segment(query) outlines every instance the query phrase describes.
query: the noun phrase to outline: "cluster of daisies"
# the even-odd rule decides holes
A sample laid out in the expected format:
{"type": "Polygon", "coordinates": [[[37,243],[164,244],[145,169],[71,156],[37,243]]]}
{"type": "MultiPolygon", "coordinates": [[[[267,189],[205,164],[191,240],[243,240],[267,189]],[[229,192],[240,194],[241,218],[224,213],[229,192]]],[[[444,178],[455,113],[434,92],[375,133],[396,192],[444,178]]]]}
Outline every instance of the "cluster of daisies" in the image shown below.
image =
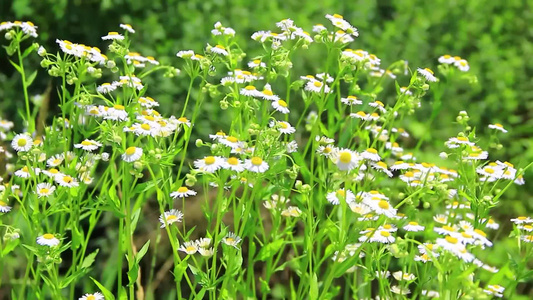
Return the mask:
{"type": "MultiPolygon", "coordinates": [[[[514,165],[508,162],[495,161],[497,162],[491,162],[481,165],[476,168],[476,172],[480,175],[479,180],[482,182],[496,182],[503,179],[508,180],[513,180],[515,184],[521,185],[525,184],[522,174],[518,174],[518,172],[514,165]]],[[[456,137],[449,138],[445,145],[450,149],[454,150],[457,155],[459,155],[462,160],[479,165],[478,161],[488,160],[488,152],[484,151],[473,142],[468,139],[470,138],[463,136],[458,136],[456,137]]],[[[441,153],[441,157],[448,158],[448,153],[441,153]]],[[[499,123],[497,128],[502,128],[497,130],[502,131],[503,127],[499,123]]],[[[489,127],[493,127],[496,125],[489,125],[489,127]]]]}
{"type": "Polygon", "coordinates": [[[469,71],[470,67],[468,61],[458,56],[452,56],[447,54],[442,56],[438,57],[438,62],[442,64],[451,65],[457,67],[460,71],[465,72],[469,71]]]}
{"type": "Polygon", "coordinates": [[[12,22],[6,21],[8,22],[4,21],[0,23],[0,32],[4,31],[8,31],[14,29],[18,29],[22,30],[23,33],[27,35],[35,38],[38,37],[37,30],[37,26],[35,26],[32,22],[28,21],[27,22],[17,21],[12,22]]]}

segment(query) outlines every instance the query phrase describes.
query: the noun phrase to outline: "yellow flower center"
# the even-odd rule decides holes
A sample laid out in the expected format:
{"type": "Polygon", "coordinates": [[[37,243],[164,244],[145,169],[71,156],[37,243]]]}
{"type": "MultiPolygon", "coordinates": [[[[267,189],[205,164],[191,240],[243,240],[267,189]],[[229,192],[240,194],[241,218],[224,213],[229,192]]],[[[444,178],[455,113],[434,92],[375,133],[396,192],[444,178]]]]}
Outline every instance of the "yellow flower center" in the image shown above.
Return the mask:
{"type": "Polygon", "coordinates": [[[484,237],[486,237],[486,233],[485,233],[482,231],[478,229],[476,229],[473,231],[480,235],[484,237]]]}
{"type": "Polygon", "coordinates": [[[410,178],[414,177],[414,173],[410,171],[409,171],[405,173],[404,176],[410,178]]]}
{"type": "Polygon", "coordinates": [[[215,157],[211,156],[209,156],[205,158],[204,161],[206,165],[211,165],[215,163],[215,157]]]}
{"type": "Polygon", "coordinates": [[[441,228],[447,231],[455,232],[455,229],[454,228],[447,225],[445,225],[441,228]]]}
{"type": "Polygon", "coordinates": [[[337,196],[345,197],[346,195],[346,194],[345,190],[337,190],[336,195],[337,193],[337,196]]]}
{"type": "Polygon", "coordinates": [[[114,108],[118,110],[123,110],[126,108],[122,105],[114,105],[114,108]]]}
{"type": "Polygon", "coordinates": [[[486,173],[493,174],[495,172],[494,169],[487,167],[484,169],[486,173]]]}
{"type": "Polygon", "coordinates": [[[0,201],[0,206],[6,206],[7,204],[7,203],[1,200],[0,201]]]}
{"type": "Polygon", "coordinates": [[[180,117],[179,119],[178,117],[178,121],[183,123],[187,123],[188,121],[188,119],[184,117],[180,117]]]}
{"type": "Polygon", "coordinates": [[[63,181],[66,183],[71,183],[73,181],[72,177],[67,175],[68,176],[64,176],[63,179],[63,181]]]}
{"type": "Polygon", "coordinates": [[[178,219],[177,218],[177,216],[173,215],[169,215],[169,217],[168,215],[166,219],[168,224],[169,220],[170,221],[178,219]]]}
{"type": "Polygon", "coordinates": [[[180,193],[184,193],[189,191],[190,190],[186,187],[183,187],[183,186],[177,189],[179,190],[176,190],[180,193]]]}
{"type": "Polygon", "coordinates": [[[244,88],[247,90],[253,91],[251,90],[255,90],[257,89],[253,86],[249,86],[251,85],[247,86],[244,88]]]}
{"type": "Polygon", "coordinates": [[[48,234],[44,234],[42,237],[45,239],[50,240],[54,238],[54,235],[52,234],[46,233],[48,234]]]}
{"type": "Polygon", "coordinates": [[[232,143],[234,143],[238,142],[238,139],[237,138],[232,136],[229,136],[225,139],[228,141],[232,143]]]}
{"type": "Polygon", "coordinates": [[[227,164],[234,165],[238,165],[239,162],[237,158],[235,157],[231,157],[229,158],[228,158],[227,162],[229,163],[227,164]]]}
{"type": "Polygon", "coordinates": [[[22,169],[22,171],[28,173],[29,171],[28,167],[26,166],[25,165],[22,169]]]}
{"type": "Polygon", "coordinates": [[[324,148],[323,153],[330,153],[332,150],[332,148],[328,146],[329,147],[326,147],[324,148]]]}
{"type": "Polygon", "coordinates": [[[287,107],[288,106],[286,102],[283,100],[279,100],[278,103],[281,107],[287,107]]]}
{"type": "Polygon", "coordinates": [[[410,222],[407,224],[415,226],[420,225],[416,222],[410,222]]]}
{"type": "Polygon", "coordinates": [[[273,92],[270,90],[265,90],[267,89],[263,90],[263,94],[267,95],[268,96],[273,96],[273,92]]]}
{"type": "Polygon", "coordinates": [[[386,224],[382,227],[386,229],[390,229],[393,227],[391,225],[387,224],[386,224]]]}
{"type": "Polygon", "coordinates": [[[446,236],[445,239],[448,243],[455,244],[459,243],[458,242],[458,239],[451,236],[446,236]]]}
{"type": "Polygon", "coordinates": [[[149,130],[151,129],[150,125],[145,123],[141,125],[141,128],[148,131],[149,130]]]}
{"type": "Polygon", "coordinates": [[[251,159],[251,163],[256,166],[260,166],[263,162],[264,161],[260,158],[258,157],[254,157],[251,159]]]}
{"type": "Polygon", "coordinates": [[[322,83],[318,81],[316,81],[312,84],[316,87],[321,87],[322,85],[322,83]]]}
{"type": "Polygon", "coordinates": [[[469,141],[467,137],[457,137],[457,140],[465,142],[469,141]]]}
{"type": "Polygon", "coordinates": [[[373,148],[368,148],[366,151],[373,154],[377,154],[377,150],[373,148]]]}
{"type": "Polygon", "coordinates": [[[221,45],[216,45],[215,47],[219,49],[225,50],[225,48],[221,45]]]}
{"type": "Polygon", "coordinates": [[[347,152],[342,152],[340,155],[339,159],[341,163],[347,164],[348,163],[351,161],[352,157],[351,153],[347,152]]]}
{"type": "Polygon", "coordinates": [[[360,111],[355,114],[362,117],[366,117],[366,113],[362,111],[360,111]]]}
{"type": "Polygon", "coordinates": [[[381,200],[378,204],[379,207],[383,209],[389,209],[390,206],[388,202],[383,200],[381,200]]]}
{"type": "Polygon", "coordinates": [[[89,141],[85,140],[81,142],[81,145],[88,146],[93,145],[93,143],[89,141]]]}
{"type": "Polygon", "coordinates": [[[433,75],[434,73],[431,69],[427,68],[425,68],[423,69],[433,75]]]}
{"type": "Polygon", "coordinates": [[[470,235],[464,232],[461,233],[462,237],[470,239],[468,238],[472,238],[472,235],[470,235]]]}
{"type": "Polygon", "coordinates": [[[21,147],[23,147],[27,144],[27,140],[25,138],[21,138],[17,141],[17,145],[21,147]]]}
{"type": "Polygon", "coordinates": [[[127,147],[125,154],[126,152],[126,155],[130,156],[134,154],[136,151],[136,147],[129,147],[128,149],[127,147]]]}
{"type": "Polygon", "coordinates": [[[390,236],[390,232],[386,231],[382,231],[380,232],[381,236],[385,237],[389,237],[390,236]]]}
{"type": "Polygon", "coordinates": [[[377,165],[381,167],[386,169],[387,167],[386,163],[380,161],[380,162],[377,163],[377,165]]]}
{"type": "Polygon", "coordinates": [[[49,189],[47,188],[42,188],[42,190],[41,188],[39,192],[42,194],[46,194],[49,193],[49,189]]]}

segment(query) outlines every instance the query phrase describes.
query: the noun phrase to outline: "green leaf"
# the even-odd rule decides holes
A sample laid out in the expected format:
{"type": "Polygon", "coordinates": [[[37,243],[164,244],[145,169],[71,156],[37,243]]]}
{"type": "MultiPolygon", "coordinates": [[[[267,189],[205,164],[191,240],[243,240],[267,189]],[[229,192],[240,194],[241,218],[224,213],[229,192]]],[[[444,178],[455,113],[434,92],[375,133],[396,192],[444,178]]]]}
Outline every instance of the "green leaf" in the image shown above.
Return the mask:
{"type": "Polygon", "coordinates": [[[127,276],[128,274],[129,284],[128,284],[129,286],[134,285],[138,277],[139,273],[138,274],[139,269],[139,265],[136,263],[135,262],[129,271],[128,269],[127,276]]]}
{"type": "Polygon", "coordinates": [[[313,272],[310,282],[310,291],[309,295],[310,299],[318,299],[318,281],[316,273],[313,272]]]}
{"type": "Polygon", "coordinates": [[[19,65],[18,65],[11,60],[9,60],[9,61],[16,70],[21,74],[22,74],[22,70],[19,65]]]}
{"type": "Polygon", "coordinates": [[[269,258],[273,256],[277,253],[279,252],[279,250],[283,244],[284,240],[280,239],[270,243],[261,248],[261,249],[257,257],[257,260],[262,261],[264,261],[269,258]]]}
{"type": "Polygon", "coordinates": [[[26,82],[26,83],[28,87],[32,84],[36,77],[38,72],[36,69],[34,72],[27,77],[26,82]]]}
{"type": "Polygon", "coordinates": [[[106,300],[113,300],[115,299],[114,295],[99,282],[95,279],[92,277],[90,277],[90,278],[100,290],[104,296],[106,300]]]}
{"type": "Polygon", "coordinates": [[[137,264],[139,264],[141,260],[145,255],[147,252],[149,248],[150,242],[150,240],[148,240],[139,251],[135,257],[135,260],[137,264]]]}
{"type": "Polygon", "coordinates": [[[127,296],[127,292],[125,288],[123,287],[121,287],[119,291],[119,300],[128,300],[127,296]]]}
{"type": "Polygon", "coordinates": [[[6,256],[8,254],[12,251],[20,244],[20,240],[18,239],[14,240],[11,240],[5,244],[3,249],[2,250],[2,257],[6,256]]]}
{"type": "Polygon", "coordinates": [[[76,226],[74,226],[71,231],[72,233],[72,240],[71,249],[78,249],[84,240],[83,229],[81,233],[76,226]]]}
{"type": "Polygon", "coordinates": [[[97,250],[86,256],[81,265],[81,268],[84,269],[91,267],[95,260],[95,258],[99,251],[99,249],[97,249],[97,250]]]}

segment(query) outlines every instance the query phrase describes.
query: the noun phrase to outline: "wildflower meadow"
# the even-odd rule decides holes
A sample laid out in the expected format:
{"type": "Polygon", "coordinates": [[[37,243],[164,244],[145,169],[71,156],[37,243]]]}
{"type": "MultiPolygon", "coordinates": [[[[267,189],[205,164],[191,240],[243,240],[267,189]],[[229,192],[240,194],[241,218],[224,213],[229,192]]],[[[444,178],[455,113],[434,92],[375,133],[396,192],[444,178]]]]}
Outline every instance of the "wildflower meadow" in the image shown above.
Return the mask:
{"type": "Polygon", "coordinates": [[[292,19],[275,20],[269,28],[256,28],[251,36],[235,31],[230,24],[215,23],[203,48],[175,49],[170,64],[140,53],[132,37],[141,34],[134,24],[117,23],[113,32],[101,32],[104,49],[56,37],[53,49],[40,44],[40,26],[29,21],[1,20],[2,52],[16,71],[21,104],[17,116],[0,114],[0,299],[358,299],[530,299],[533,295],[533,216],[530,211],[504,219],[493,218],[495,212],[508,206],[506,192],[510,189],[523,190],[531,163],[515,156],[506,161],[491,158],[504,146],[499,140],[514,128],[494,121],[482,128],[469,118],[477,112],[462,110],[448,120],[440,120],[453,135],[437,143],[438,149],[424,146],[435,138],[428,130],[414,138],[407,128],[421,108],[430,112],[418,120],[427,129],[443,115],[439,114],[448,101],[444,91],[454,85],[470,87],[478,82],[467,57],[445,52],[427,65],[412,65],[401,57],[385,66],[378,53],[358,48],[359,30],[340,14],[326,14],[311,28],[301,28],[292,19]],[[185,96],[174,99],[172,108],[153,96],[161,86],[181,83],[188,86],[185,96]],[[306,64],[306,55],[315,48],[324,53],[312,73],[298,73],[295,64],[306,64]],[[29,92],[37,77],[49,80],[48,92],[36,97],[29,92]],[[51,96],[60,99],[58,107],[50,107],[51,96]]]}

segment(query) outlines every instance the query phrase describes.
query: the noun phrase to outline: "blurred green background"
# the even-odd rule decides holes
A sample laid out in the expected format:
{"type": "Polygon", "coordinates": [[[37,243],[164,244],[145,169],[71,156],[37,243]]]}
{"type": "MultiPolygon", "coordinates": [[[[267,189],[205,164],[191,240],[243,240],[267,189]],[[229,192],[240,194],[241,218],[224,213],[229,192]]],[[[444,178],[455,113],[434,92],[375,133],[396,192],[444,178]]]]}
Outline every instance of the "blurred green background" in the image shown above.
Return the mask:
{"type": "MultiPolygon", "coordinates": [[[[525,0],[492,1],[476,0],[396,0],[335,1],[267,0],[246,1],[198,0],[181,1],[174,0],[129,1],[123,0],[27,0],[7,1],[0,1],[0,20],[29,20],[39,26],[39,42],[50,51],[56,51],[55,38],[64,39],[105,49],[105,44],[100,37],[110,31],[118,31],[118,23],[129,23],[136,29],[131,50],[156,57],[159,61],[177,66],[179,62],[175,55],[178,50],[192,49],[200,53],[210,39],[210,31],[216,21],[235,29],[241,44],[250,59],[260,46],[248,37],[256,30],[273,30],[277,21],[286,18],[292,18],[297,25],[310,32],[315,23],[329,23],[323,15],[338,13],[359,29],[361,35],[350,47],[365,49],[381,58],[383,68],[400,59],[406,59],[413,70],[417,67],[429,67],[436,70],[438,57],[444,54],[458,55],[469,60],[472,72],[478,76],[479,83],[474,86],[459,83],[448,88],[445,93],[443,109],[430,129],[422,127],[428,116],[430,105],[423,103],[423,107],[407,126],[415,138],[430,130],[433,139],[422,147],[432,154],[421,158],[429,160],[436,153],[445,150],[442,141],[456,134],[460,128],[452,124],[460,110],[468,111],[479,137],[488,138],[488,124],[498,122],[508,129],[509,133],[501,136],[502,150],[489,149],[491,159],[509,160],[521,168],[533,159],[533,82],[530,78],[533,74],[533,1],[525,0]]],[[[3,116],[16,116],[16,109],[23,106],[19,77],[11,67],[4,52],[0,56],[0,110],[3,116]]],[[[164,81],[161,74],[156,74],[146,82],[154,87],[148,93],[167,107],[174,107],[184,98],[187,82],[180,77],[164,81]]],[[[519,188],[513,187],[504,197],[514,205],[505,205],[499,213],[506,217],[533,211],[533,185],[519,188]]],[[[301,58],[296,57],[295,72],[302,75],[320,70],[322,52],[310,51],[301,58]]],[[[48,78],[44,71],[32,87],[34,95],[44,91],[48,78]]],[[[207,119],[202,121],[202,131],[213,132],[220,129],[207,119]]],[[[532,171],[525,175],[526,181],[533,182],[532,171]]],[[[34,68],[39,67],[36,56],[34,68]]],[[[427,101],[431,103],[431,96],[426,96],[427,101]]]]}

